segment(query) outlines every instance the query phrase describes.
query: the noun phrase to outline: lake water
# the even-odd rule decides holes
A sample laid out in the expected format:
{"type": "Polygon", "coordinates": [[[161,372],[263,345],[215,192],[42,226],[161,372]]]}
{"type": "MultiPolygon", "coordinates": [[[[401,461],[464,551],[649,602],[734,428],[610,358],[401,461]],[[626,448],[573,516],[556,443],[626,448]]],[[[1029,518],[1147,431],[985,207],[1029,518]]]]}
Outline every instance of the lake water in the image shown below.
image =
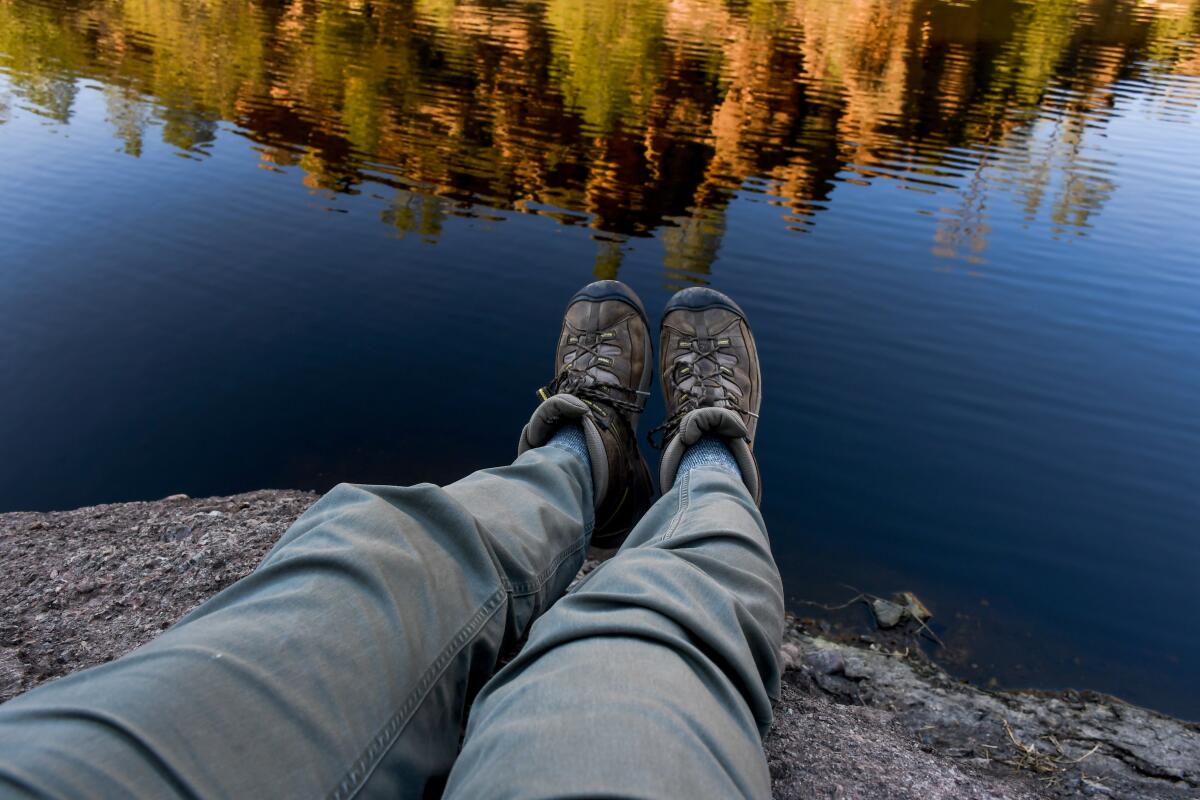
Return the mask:
{"type": "MultiPolygon", "coordinates": [[[[759,340],[767,391],[758,443],[770,530],[791,603],[846,600],[854,591],[914,590],[935,612],[943,662],[984,685],[1093,688],[1186,717],[1200,718],[1200,112],[1200,3],[1043,0],[487,0],[0,0],[0,510],[61,508],[185,492],[195,496],[270,487],[326,488],[336,482],[447,482],[477,467],[508,461],[551,362],[561,308],[575,288],[596,277],[619,277],[640,292],[654,319],[675,288],[707,283],[733,295],[748,312],[759,340]]],[[[644,418],[647,429],[662,419],[657,397],[644,418]]]]}

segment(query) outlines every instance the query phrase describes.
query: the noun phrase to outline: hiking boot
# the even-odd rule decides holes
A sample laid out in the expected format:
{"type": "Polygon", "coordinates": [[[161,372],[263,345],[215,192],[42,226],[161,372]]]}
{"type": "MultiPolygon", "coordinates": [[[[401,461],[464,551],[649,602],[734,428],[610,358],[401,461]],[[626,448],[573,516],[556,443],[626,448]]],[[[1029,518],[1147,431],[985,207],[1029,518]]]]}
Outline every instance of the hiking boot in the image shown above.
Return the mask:
{"type": "Polygon", "coordinates": [[[618,281],[608,280],[591,283],[573,296],[567,307],[555,357],[556,378],[537,392],[542,402],[524,429],[518,452],[544,445],[564,423],[581,423],[591,463],[595,503],[595,525],[590,544],[599,548],[618,547],[649,506],[654,492],[649,469],[638,447],[636,429],[649,392],[652,375],[652,345],[643,304],[631,288],[618,281]]]}
{"type": "Polygon", "coordinates": [[[666,305],[660,336],[660,369],[668,420],[651,433],[651,442],[660,433],[663,452],[659,482],[664,493],[670,490],[685,450],[705,435],[720,437],[733,454],[755,504],[761,503],[761,477],[752,451],[762,398],[760,366],[754,339],[743,310],[726,295],[706,287],[692,287],[676,293],[666,305]]]}

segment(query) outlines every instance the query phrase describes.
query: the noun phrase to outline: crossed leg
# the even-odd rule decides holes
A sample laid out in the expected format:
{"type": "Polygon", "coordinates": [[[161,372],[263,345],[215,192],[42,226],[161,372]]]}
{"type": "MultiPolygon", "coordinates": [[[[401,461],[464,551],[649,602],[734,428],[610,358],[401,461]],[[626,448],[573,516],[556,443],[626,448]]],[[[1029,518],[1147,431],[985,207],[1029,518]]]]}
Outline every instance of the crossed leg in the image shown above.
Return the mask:
{"type": "Polygon", "coordinates": [[[783,593],[760,515],[743,484],[725,471],[693,469],[650,509],[615,557],[601,565],[534,625],[527,646],[483,690],[472,711],[464,748],[450,776],[449,797],[770,797],[770,781],[760,739],[771,722],[771,700],[777,696],[779,677],[778,653],[783,624],[783,593]]]}
{"type": "Polygon", "coordinates": [[[769,722],[783,612],[782,592],[761,519],[742,484],[726,473],[692,470],[643,519],[619,553],[533,624],[563,592],[582,563],[594,520],[588,464],[567,450],[549,446],[528,451],[510,466],[478,472],[446,488],[337,486],[294,524],[255,572],[206,602],[154,641],[111,663],[55,681],[0,706],[0,796],[209,797],[221,796],[361,797],[460,796],[679,796],[768,796],[769,785],[759,737],[769,722]],[[529,637],[519,656],[493,678],[499,659],[529,637]],[[459,756],[461,728],[477,693],[467,736],[459,756]]]}

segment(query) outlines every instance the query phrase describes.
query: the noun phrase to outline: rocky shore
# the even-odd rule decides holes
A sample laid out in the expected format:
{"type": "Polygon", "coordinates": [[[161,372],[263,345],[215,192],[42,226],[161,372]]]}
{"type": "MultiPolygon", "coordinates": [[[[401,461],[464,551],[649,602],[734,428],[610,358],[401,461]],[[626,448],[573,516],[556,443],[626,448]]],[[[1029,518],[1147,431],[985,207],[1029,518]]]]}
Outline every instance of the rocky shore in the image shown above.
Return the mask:
{"type": "MultiPolygon", "coordinates": [[[[1200,727],[1091,692],[985,691],[955,680],[913,646],[914,624],[896,626],[870,644],[824,637],[791,619],[782,652],[788,668],[774,726],[765,743],[777,798],[1032,798],[1037,797],[1200,798],[1200,727]]],[[[250,571],[290,523],[316,498],[312,494],[290,491],[261,491],[227,497],[190,500],[181,496],[155,502],[114,504],[53,513],[0,514],[0,702],[71,671],[108,661],[149,640],[197,604],[250,571]]]]}

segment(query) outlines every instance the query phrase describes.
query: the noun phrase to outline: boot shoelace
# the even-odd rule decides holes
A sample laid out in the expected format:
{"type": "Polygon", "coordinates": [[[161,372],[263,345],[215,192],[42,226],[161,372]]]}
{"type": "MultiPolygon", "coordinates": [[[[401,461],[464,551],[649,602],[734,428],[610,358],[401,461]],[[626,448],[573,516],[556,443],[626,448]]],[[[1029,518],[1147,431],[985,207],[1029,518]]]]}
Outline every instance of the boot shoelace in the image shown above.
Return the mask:
{"type": "MultiPolygon", "coordinates": [[[[683,351],[675,356],[673,369],[675,389],[677,394],[678,410],[661,424],[650,431],[647,436],[647,441],[653,448],[661,450],[676,433],[683,418],[692,411],[700,407],[701,400],[709,395],[709,390],[715,390],[716,399],[705,403],[705,407],[720,407],[732,410],[740,415],[756,416],[751,412],[743,409],[721,380],[722,376],[733,378],[733,370],[720,363],[719,356],[724,348],[732,344],[730,337],[681,339],[677,349],[683,351]],[[694,368],[702,361],[710,361],[715,368],[711,375],[703,375],[694,368]],[[679,389],[679,383],[686,377],[694,377],[695,383],[687,393],[679,389]],[[682,363],[679,358],[693,354],[697,356],[689,363],[682,363]]],[[[736,360],[734,354],[726,353],[736,360]]]]}
{"type": "Polygon", "coordinates": [[[601,344],[620,349],[613,340],[617,335],[609,330],[596,334],[572,335],[568,336],[568,344],[574,345],[576,349],[567,353],[568,359],[559,374],[548,384],[536,392],[542,401],[557,393],[567,393],[584,400],[596,415],[598,423],[607,428],[610,423],[609,414],[600,404],[604,404],[618,410],[633,414],[640,414],[644,408],[648,394],[621,386],[602,382],[593,374],[593,370],[612,367],[614,360],[600,352],[601,344]],[[577,366],[585,353],[592,357],[589,365],[585,367],[577,366]]]}

